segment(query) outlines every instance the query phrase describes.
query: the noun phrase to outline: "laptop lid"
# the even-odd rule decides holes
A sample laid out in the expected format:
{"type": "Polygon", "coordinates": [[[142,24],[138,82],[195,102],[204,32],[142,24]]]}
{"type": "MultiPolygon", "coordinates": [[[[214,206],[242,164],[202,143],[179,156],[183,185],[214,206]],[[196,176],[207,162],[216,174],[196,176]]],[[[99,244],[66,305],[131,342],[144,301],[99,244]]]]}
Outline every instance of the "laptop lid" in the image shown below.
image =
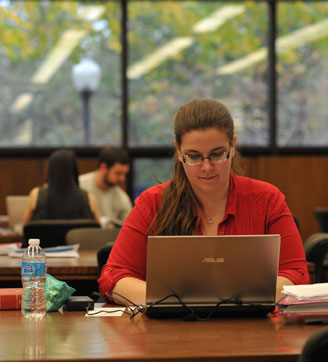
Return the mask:
{"type": "Polygon", "coordinates": [[[28,204],[29,196],[27,195],[10,195],[6,196],[6,203],[7,213],[9,220],[9,227],[13,229],[22,227],[23,220],[28,204]]]}
{"type": "Polygon", "coordinates": [[[263,306],[266,312],[273,310],[275,303],[276,284],[279,261],[280,245],[280,235],[236,235],[214,236],[149,236],[147,249],[146,292],[146,311],[160,313],[161,311],[178,310],[182,308],[181,301],[185,304],[192,307],[210,307],[226,301],[222,306],[233,308],[242,306],[233,302],[236,300],[247,306],[254,304],[263,306]],[[173,294],[179,297],[180,301],[175,297],[170,297],[157,304],[161,300],[173,294]]]}

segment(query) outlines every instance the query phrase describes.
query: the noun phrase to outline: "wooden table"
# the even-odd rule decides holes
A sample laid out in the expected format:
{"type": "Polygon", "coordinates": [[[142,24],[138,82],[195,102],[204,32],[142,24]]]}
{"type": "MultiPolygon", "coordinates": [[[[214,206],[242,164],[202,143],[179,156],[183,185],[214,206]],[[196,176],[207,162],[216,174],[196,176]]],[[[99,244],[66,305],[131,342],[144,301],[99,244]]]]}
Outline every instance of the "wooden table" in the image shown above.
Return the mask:
{"type": "MultiPolygon", "coordinates": [[[[97,281],[99,274],[97,260],[97,250],[79,250],[80,258],[47,258],[47,273],[52,275],[57,279],[65,281],[77,290],[76,295],[88,295],[93,291],[98,291],[98,286],[97,281]]],[[[21,258],[13,258],[6,256],[0,256],[0,279],[1,287],[21,287],[21,258]]]]}
{"type": "Polygon", "coordinates": [[[152,320],[143,315],[138,315],[134,320],[130,320],[128,316],[116,317],[85,317],[83,312],[56,312],[48,313],[42,321],[37,322],[24,319],[19,311],[0,311],[0,361],[17,361],[34,360],[51,361],[130,361],[189,361],[198,362],[203,361],[242,362],[296,362],[305,342],[321,326],[299,324],[296,320],[288,321],[282,318],[246,319],[213,319],[206,322],[185,322],[178,320],[152,320]]]}

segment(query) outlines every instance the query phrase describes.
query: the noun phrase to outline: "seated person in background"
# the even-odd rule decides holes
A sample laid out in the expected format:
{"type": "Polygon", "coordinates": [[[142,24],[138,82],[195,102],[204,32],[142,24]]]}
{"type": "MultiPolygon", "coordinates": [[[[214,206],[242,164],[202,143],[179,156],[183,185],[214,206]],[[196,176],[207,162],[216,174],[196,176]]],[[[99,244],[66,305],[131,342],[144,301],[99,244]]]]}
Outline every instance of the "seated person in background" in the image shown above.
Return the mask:
{"type": "Polygon", "coordinates": [[[309,283],[309,277],[301,238],[283,194],[274,186],[268,183],[237,175],[240,156],[236,149],[237,138],[234,132],[234,122],[228,109],[219,101],[208,99],[196,99],[181,106],[175,118],[174,128],[175,134],[175,169],[173,177],[167,182],[152,187],[144,192],[136,199],[134,207],[123,226],[116,240],[107,262],[98,281],[102,297],[108,291],[113,291],[140,305],[145,304],[146,292],[146,256],[148,235],[226,235],[281,234],[281,245],[276,298],[280,300],[283,285],[300,284],[309,283]]]}
{"type": "Polygon", "coordinates": [[[121,226],[132,209],[132,205],[128,194],[118,185],[125,183],[127,174],[129,170],[129,160],[127,152],[123,149],[116,147],[108,147],[102,149],[99,154],[98,161],[98,168],[94,171],[79,176],[80,187],[95,195],[99,208],[103,226],[107,226],[111,223],[121,226]]]}
{"type": "Polygon", "coordinates": [[[30,193],[28,207],[24,219],[24,224],[31,220],[54,219],[94,219],[100,223],[100,219],[96,200],[93,195],[79,188],[78,179],[78,168],[75,153],[71,150],[57,150],[51,154],[48,164],[48,170],[46,182],[43,186],[33,188],[30,193]]]}

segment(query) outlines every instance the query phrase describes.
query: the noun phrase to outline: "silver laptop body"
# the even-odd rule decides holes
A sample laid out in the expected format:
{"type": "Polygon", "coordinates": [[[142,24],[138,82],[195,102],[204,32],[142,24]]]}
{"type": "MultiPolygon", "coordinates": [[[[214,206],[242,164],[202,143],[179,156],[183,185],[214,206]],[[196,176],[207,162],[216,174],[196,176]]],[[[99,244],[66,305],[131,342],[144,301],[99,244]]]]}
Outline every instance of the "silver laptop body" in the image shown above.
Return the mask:
{"type": "Polygon", "coordinates": [[[162,315],[177,314],[186,312],[186,306],[197,310],[209,311],[215,307],[217,312],[252,311],[259,314],[266,314],[274,309],[275,303],[276,284],[279,261],[280,247],[280,235],[227,235],[223,236],[149,236],[147,249],[146,292],[146,311],[148,315],[161,317],[162,315]]]}

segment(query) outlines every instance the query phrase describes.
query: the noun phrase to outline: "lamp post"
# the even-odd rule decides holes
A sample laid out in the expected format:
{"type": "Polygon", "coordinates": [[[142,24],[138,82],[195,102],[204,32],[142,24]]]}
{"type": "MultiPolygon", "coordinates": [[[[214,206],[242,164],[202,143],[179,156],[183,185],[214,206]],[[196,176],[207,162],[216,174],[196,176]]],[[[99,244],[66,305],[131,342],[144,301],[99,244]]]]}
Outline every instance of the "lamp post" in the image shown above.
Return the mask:
{"type": "Polygon", "coordinates": [[[83,109],[84,135],[84,140],[85,144],[90,144],[90,119],[89,102],[92,95],[97,89],[100,81],[101,75],[101,70],[99,65],[90,59],[83,59],[81,62],[73,66],[72,71],[73,84],[74,84],[76,90],[80,93],[82,100],[83,105],[83,109]]]}

